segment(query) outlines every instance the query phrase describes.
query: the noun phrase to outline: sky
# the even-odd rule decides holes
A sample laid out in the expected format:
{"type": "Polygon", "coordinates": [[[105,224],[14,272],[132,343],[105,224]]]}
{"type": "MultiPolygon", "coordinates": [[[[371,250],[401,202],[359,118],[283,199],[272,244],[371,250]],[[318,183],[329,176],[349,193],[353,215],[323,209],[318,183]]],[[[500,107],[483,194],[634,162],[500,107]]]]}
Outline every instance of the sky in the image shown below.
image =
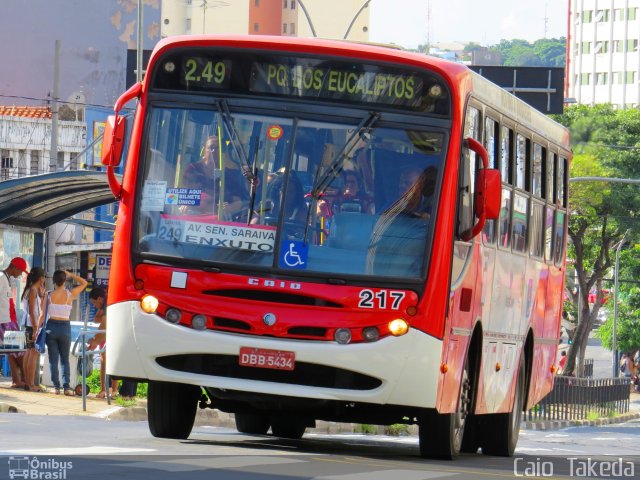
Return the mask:
{"type": "Polygon", "coordinates": [[[421,44],[445,42],[467,42],[471,41],[485,45],[495,45],[502,39],[523,39],[531,42],[545,37],[545,17],[547,18],[546,27],[546,38],[566,37],[568,2],[564,0],[372,0],[370,18],[370,42],[394,43],[407,48],[414,48],[421,44]],[[427,19],[428,5],[430,5],[430,20],[427,19]]]}

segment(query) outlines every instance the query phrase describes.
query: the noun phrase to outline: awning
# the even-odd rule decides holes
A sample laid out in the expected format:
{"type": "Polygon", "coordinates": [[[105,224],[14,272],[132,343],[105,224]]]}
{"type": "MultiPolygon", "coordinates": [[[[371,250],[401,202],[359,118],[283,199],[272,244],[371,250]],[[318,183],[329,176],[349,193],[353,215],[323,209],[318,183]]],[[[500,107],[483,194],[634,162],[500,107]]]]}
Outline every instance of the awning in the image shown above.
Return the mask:
{"type": "Polygon", "coordinates": [[[43,229],[83,211],[99,206],[113,203],[115,199],[108,185],[105,172],[79,170],[77,171],[67,171],[17,178],[0,182],[0,223],[43,229]]]}

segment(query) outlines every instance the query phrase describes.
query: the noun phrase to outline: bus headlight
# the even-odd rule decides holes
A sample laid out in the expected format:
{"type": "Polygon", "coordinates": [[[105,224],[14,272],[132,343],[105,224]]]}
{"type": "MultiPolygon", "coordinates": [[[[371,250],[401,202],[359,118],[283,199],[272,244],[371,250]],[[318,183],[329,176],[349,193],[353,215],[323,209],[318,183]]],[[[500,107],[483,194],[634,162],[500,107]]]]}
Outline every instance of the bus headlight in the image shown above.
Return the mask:
{"type": "Polygon", "coordinates": [[[389,322],[388,327],[391,334],[395,336],[401,336],[407,333],[409,329],[409,324],[403,319],[396,319],[389,322]]]}
{"type": "Polygon", "coordinates": [[[352,336],[350,329],[346,328],[338,328],[335,332],[334,334],[334,338],[337,343],[342,344],[347,344],[351,342],[352,336]]]}
{"type": "Polygon", "coordinates": [[[206,316],[201,314],[198,314],[192,317],[192,328],[196,329],[197,330],[204,330],[206,327],[206,316]]]}
{"type": "Polygon", "coordinates": [[[151,295],[144,295],[140,301],[140,305],[142,310],[147,313],[155,313],[158,307],[159,303],[158,299],[151,295]]]}
{"type": "Polygon", "coordinates": [[[176,324],[180,322],[182,314],[181,311],[175,308],[171,308],[166,311],[165,315],[165,319],[170,322],[176,324]]]}

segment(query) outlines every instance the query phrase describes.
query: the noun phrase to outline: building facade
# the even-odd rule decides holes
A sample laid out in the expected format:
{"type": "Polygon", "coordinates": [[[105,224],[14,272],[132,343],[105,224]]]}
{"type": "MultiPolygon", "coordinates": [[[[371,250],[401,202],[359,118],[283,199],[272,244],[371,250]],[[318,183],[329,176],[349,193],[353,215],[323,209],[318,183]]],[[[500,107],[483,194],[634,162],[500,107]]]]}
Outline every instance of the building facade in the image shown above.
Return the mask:
{"type": "Polygon", "coordinates": [[[637,108],[640,102],[640,0],[569,0],[569,32],[567,44],[567,82],[565,96],[583,104],[611,103],[616,109],[637,108]]]}
{"type": "Polygon", "coordinates": [[[197,34],[238,34],[312,37],[314,29],[316,36],[323,38],[344,38],[348,31],[348,40],[369,41],[369,6],[362,8],[366,2],[362,0],[278,0],[236,0],[232,1],[212,0],[187,0],[180,2],[173,0],[162,0],[162,9],[161,36],[197,34]],[[308,13],[312,26],[307,18],[308,13]]]}

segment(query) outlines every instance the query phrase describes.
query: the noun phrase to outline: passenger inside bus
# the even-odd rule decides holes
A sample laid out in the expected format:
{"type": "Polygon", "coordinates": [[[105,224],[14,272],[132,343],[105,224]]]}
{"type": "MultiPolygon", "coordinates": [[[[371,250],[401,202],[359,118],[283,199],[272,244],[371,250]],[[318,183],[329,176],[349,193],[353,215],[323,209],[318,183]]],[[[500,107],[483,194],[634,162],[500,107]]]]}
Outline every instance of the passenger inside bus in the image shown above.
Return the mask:
{"type": "Polygon", "coordinates": [[[200,160],[189,164],[184,171],[182,184],[187,188],[197,189],[201,190],[200,204],[181,209],[182,213],[211,215],[216,214],[221,216],[223,220],[233,220],[245,206],[247,197],[246,190],[243,185],[243,179],[239,168],[233,168],[234,164],[230,161],[228,153],[223,151],[222,146],[217,136],[213,135],[207,138],[201,154],[200,160]],[[224,191],[222,203],[220,203],[220,191],[224,191]]]}
{"type": "Polygon", "coordinates": [[[424,169],[414,166],[408,166],[400,174],[398,185],[399,197],[388,207],[381,214],[374,226],[368,248],[367,259],[367,269],[369,273],[377,273],[397,269],[399,273],[408,271],[415,275],[420,275],[428,221],[432,216],[433,198],[437,174],[437,169],[431,166],[424,169]]]}

